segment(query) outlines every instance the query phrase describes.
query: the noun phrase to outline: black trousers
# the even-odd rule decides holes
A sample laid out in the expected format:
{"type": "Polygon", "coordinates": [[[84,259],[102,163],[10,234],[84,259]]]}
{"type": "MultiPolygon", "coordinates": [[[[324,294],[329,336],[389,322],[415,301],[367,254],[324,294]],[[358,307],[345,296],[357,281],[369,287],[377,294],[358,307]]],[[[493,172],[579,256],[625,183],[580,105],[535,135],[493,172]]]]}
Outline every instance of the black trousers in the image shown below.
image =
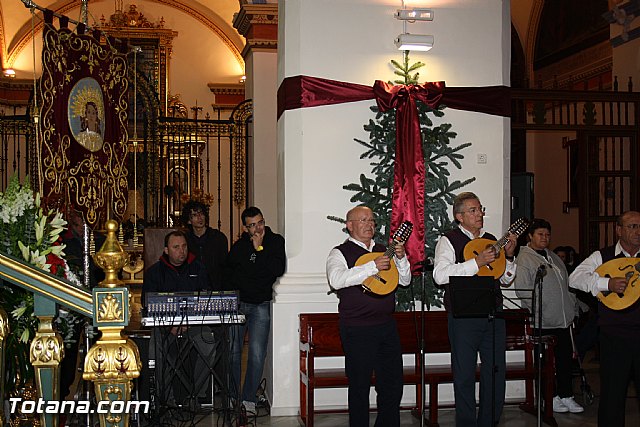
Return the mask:
{"type": "MultiPolygon", "coordinates": [[[[572,378],[573,350],[569,328],[555,328],[553,329],[542,329],[542,336],[555,336],[557,341],[554,354],[555,358],[555,375],[556,383],[555,385],[556,395],[562,398],[570,397],[574,395],[572,378]]],[[[533,334],[538,337],[538,332],[535,328],[533,334]]]]}
{"type": "Polygon", "coordinates": [[[629,381],[633,376],[637,393],[640,394],[640,339],[627,339],[605,333],[601,330],[599,339],[600,343],[600,379],[601,383],[600,400],[598,411],[598,427],[625,427],[625,410],[629,381]]]}
{"type": "Polygon", "coordinates": [[[506,327],[505,320],[498,318],[491,320],[484,318],[454,318],[450,312],[448,318],[448,332],[452,350],[451,359],[454,382],[454,390],[457,427],[491,427],[494,409],[496,425],[499,422],[505,401],[506,376],[506,327]],[[476,415],[476,404],[475,393],[477,358],[479,353],[481,362],[480,375],[479,409],[476,415]],[[492,399],[493,384],[495,387],[495,393],[492,399]]]}
{"type": "Polygon", "coordinates": [[[340,325],[340,331],[343,348],[345,355],[345,369],[349,382],[348,396],[349,412],[349,427],[369,427],[369,398],[371,383],[371,376],[375,371],[378,415],[375,423],[375,427],[400,427],[400,406],[403,390],[403,371],[402,352],[395,319],[384,324],[372,326],[350,326],[340,325]]]}

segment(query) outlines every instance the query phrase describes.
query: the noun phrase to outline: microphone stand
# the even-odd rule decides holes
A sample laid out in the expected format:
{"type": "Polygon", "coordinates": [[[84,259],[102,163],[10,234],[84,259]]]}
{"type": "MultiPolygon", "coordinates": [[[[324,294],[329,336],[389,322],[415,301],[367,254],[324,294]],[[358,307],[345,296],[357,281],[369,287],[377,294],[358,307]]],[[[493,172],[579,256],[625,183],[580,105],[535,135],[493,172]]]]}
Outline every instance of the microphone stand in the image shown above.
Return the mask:
{"type": "Polygon", "coordinates": [[[492,325],[492,383],[491,408],[492,412],[491,417],[492,426],[496,425],[496,380],[496,376],[498,369],[496,363],[496,318],[497,313],[496,312],[495,303],[496,293],[495,288],[492,288],[492,293],[493,308],[488,316],[488,320],[492,325]]]}
{"type": "Polygon", "coordinates": [[[420,380],[420,384],[422,396],[419,409],[420,417],[420,426],[425,427],[425,411],[426,407],[425,403],[426,397],[426,386],[425,369],[426,361],[425,328],[425,321],[426,289],[426,277],[427,271],[433,271],[434,265],[433,260],[429,258],[425,258],[422,262],[418,263],[419,270],[421,275],[421,295],[420,336],[420,363],[421,367],[420,380]]]}
{"type": "Polygon", "coordinates": [[[535,297],[535,288],[538,288],[537,298],[534,298],[536,304],[534,312],[537,312],[538,319],[537,324],[537,334],[538,344],[536,347],[537,368],[538,374],[536,384],[537,414],[537,427],[541,427],[542,423],[542,387],[541,383],[542,373],[542,289],[543,279],[546,274],[546,268],[544,264],[541,264],[538,268],[535,276],[534,295],[535,297]]]}

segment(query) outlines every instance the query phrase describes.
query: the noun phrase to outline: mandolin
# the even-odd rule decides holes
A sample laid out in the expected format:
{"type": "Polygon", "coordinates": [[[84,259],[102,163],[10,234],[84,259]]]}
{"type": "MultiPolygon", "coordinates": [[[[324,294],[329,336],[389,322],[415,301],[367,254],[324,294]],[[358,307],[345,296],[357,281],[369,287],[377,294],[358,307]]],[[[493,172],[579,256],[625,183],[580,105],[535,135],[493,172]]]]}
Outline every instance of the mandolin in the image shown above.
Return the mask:
{"type": "Polygon", "coordinates": [[[503,275],[506,268],[506,260],[503,249],[509,241],[508,237],[510,233],[518,236],[524,232],[529,226],[529,220],[523,217],[514,222],[509,228],[502,238],[497,241],[481,238],[477,238],[470,241],[466,244],[463,253],[464,259],[467,260],[474,258],[481,252],[488,248],[492,247],[496,254],[495,260],[491,263],[480,268],[477,275],[482,276],[491,276],[497,279],[503,275]]]}
{"type": "Polygon", "coordinates": [[[595,270],[600,276],[608,278],[615,277],[626,277],[628,284],[623,294],[612,292],[601,292],[597,295],[597,299],[610,309],[615,310],[622,310],[634,304],[640,296],[640,284],[637,283],[640,276],[640,258],[615,258],[601,265],[595,270]]]}
{"type": "Polygon", "coordinates": [[[395,247],[396,243],[404,243],[409,237],[413,228],[411,221],[404,221],[393,235],[390,244],[385,252],[373,252],[362,255],[355,263],[356,266],[362,265],[374,260],[380,256],[386,256],[391,259],[391,263],[390,269],[381,271],[365,280],[362,285],[365,290],[378,295],[387,295],[395,290],[399,281],[399,274],[394,261],[395,247]]]}

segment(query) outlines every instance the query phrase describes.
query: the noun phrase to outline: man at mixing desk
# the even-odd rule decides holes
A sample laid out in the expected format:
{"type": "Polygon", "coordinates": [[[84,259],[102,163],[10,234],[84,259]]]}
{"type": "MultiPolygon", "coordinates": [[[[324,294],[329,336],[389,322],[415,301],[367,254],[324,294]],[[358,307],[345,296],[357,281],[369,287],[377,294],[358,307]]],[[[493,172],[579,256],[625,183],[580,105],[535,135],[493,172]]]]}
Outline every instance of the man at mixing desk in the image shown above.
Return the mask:
{"type": "MultiPolygon", "coordinates": [[[[150,347],[150,356],[155,355],[155,367],[158,396],[161,405],[178,403],[178,393],[186,394],[190,397],[205,399],[208,382],[215,357],[215,340],[209,327],[201,325],[164,326],[160,322],[154,327],[150,347]],[[186,348],[191,348],[191,343],[198,353],[190,352],[193,357],[181,358],[175,356],[186,348]]],[[[206,268],[188,249],[186,236],[182,231],[176,230],[165,235],[163,253],[158,261],[145,272],[142,292],[143,300],[146,305],[146,294],[152,292],[211,291],[206,268]]]]}

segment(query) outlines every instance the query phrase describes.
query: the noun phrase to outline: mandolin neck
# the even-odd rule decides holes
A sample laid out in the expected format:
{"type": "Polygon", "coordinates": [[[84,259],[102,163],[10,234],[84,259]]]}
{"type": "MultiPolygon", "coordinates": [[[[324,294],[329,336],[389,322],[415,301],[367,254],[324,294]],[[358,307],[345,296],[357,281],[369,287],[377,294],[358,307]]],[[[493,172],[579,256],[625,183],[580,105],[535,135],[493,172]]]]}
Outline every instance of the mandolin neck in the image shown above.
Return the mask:
{"type": "Polygon", "coordinates": [[[384,251],[384,256],[391,258],[394,256],[395,252],[395,246],[397,242],[396,242],[395,238],[393,239],[391,239],[391,240],[385,252],[384,251]]]}
{"type": "Polygon", "coordinates": [[[508,237],[509,233],[507,233],[503,236],[494,244],[492,246],[496,254],[498,254],[502,248],[503,249],[506,246],[509,241],[508,237]]]}

